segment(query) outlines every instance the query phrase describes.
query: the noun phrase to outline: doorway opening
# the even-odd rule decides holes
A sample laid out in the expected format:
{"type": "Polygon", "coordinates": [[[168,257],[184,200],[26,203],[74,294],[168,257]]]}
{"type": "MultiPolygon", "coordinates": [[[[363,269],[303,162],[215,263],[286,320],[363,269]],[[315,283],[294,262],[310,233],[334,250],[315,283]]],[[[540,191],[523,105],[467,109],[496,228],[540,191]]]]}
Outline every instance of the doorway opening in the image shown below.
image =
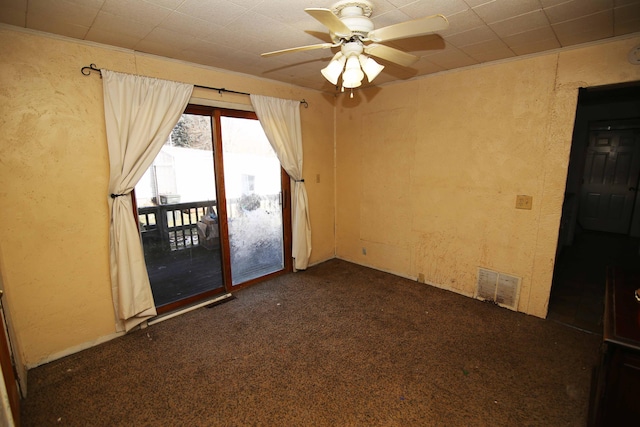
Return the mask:
{"type": "Polygon", "coordinates": [[[580,89],[576,114],[554,273],[547,318],[593,333],[602,334],[602,320],[604,312],[604,298],[607,266],[619,266],[625,268],[638,268],[640,264],[640,198],[638,192],[640,161],[640,82],[580,89]]]}
{"type": "Polygon", "coordinates": [[[147,268],[157,312],[162,314],[203,302],[236,289],[291,270],[290,253],[290,211],[288,205],[289,182],[254,113],[189,105],[160,152],[135,189],[136,208],[147,268]]]}

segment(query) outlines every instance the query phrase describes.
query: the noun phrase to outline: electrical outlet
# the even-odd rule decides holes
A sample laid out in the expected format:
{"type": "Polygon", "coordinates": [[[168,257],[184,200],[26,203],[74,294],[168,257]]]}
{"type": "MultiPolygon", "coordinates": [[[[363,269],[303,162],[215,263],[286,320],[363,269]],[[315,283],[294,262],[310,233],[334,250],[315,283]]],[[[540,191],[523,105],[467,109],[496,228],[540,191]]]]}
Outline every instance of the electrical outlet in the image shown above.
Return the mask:
{"type": "Polygon", "coordinates": [[[367,252],[366,247],[362,247],[362,253],[363,255],[367,255],[367,252]]]}
{"type": "Polygon", "coordinates": [[[517,195],[516,198],[516,209],[520,209],[531,210],[532,208],[532,196],[524,195],[517,195]]]}

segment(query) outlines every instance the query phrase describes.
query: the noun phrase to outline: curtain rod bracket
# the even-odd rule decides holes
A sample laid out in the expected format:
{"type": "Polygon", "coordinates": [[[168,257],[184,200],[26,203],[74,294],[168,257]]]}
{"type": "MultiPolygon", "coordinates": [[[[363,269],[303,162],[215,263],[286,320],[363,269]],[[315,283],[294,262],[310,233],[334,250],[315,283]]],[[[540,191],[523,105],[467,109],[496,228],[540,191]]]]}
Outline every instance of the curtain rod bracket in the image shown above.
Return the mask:
{"type": "Polygon", "coordinates": [[[86,66],[81,68],[81,73],[86,76],[89,76],[93,70],[99,73],[101,78],[102,78],[102,75],[100,69],[98,69],[96,65],[92,63],[90,66],[86,66]]]}
{"type": "MultiPolygon", "coordinates": [[[[223,92],[249,96],[251,94],[244,92],[230,90],[223,88],[217,88],[199,85],[194,85],[194,87],[205,89],[213,90],[217,91],[221,96],[223,92]]],[[[81,73],[86,76],[90,75],[92,71],[98,72],[102,79],[102,75],[100,69],[93,63],[87,66],[81,68],[81,73]]],[[[305,99],[301,99],[300,104],[307,108],[308,108],[308,103],[305,99]]]]}

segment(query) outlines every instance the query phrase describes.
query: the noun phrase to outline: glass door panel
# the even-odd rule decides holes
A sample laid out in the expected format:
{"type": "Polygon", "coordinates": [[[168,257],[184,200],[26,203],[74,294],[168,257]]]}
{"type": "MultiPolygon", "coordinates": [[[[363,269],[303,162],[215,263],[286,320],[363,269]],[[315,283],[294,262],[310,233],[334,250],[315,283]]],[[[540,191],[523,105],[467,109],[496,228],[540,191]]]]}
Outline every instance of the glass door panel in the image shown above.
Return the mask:
{"type": "Polygon", "coordinates": [[[156,306],[161,313],[161,307],[168,307],[224,292],[216,195],[216,184],[214,170],[211,115],[183,114],[161,151],[135,188],[139,222],[147,268],[156,306]]]}
{"type": "Polygon", "coordinates": [[[237,285],[262,276],[284,269],[284,253],[281,167],[276,155],[270,145],[258,120],[244,118],[221,116],[220,123],[224,168],[224,180],[231,266],[231,277],[232,285],[237,285]]]}

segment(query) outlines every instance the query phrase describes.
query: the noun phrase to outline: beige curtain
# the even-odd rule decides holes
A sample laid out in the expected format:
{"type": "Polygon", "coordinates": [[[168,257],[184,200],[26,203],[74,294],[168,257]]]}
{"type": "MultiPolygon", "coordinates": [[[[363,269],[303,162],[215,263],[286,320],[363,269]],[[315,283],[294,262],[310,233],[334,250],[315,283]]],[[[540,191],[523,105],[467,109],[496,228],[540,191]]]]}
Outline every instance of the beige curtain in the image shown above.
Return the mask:
{"type": "Polygon", "coordinates": [[[131,191],[158,154],[187,105],[193,89],[192,85],[114,72],[102,69],[101,73],[103,80],[105,119],[110,165],[109,195],[108,200],[111,213],[110,232],[110,261],[112,293],[118,330],[130,330],[156,313],[139,234],[132,210],[131,191]]]}
{"type": "Polygon", "coordinates": [[[270,143],[275,151],[282,166],[291,178],[292,190],[292,255],[294,259],[294,266],[296,270],[303,270],[307,268],[312,248],[311,243],[311,230],[308,212],[308,202],[306,189],[302,178],[303,162],[303,156],[300,120],[299,101],[286,100],[257,95],[250,95],[251,101],[260,122],[270,143]]]}

